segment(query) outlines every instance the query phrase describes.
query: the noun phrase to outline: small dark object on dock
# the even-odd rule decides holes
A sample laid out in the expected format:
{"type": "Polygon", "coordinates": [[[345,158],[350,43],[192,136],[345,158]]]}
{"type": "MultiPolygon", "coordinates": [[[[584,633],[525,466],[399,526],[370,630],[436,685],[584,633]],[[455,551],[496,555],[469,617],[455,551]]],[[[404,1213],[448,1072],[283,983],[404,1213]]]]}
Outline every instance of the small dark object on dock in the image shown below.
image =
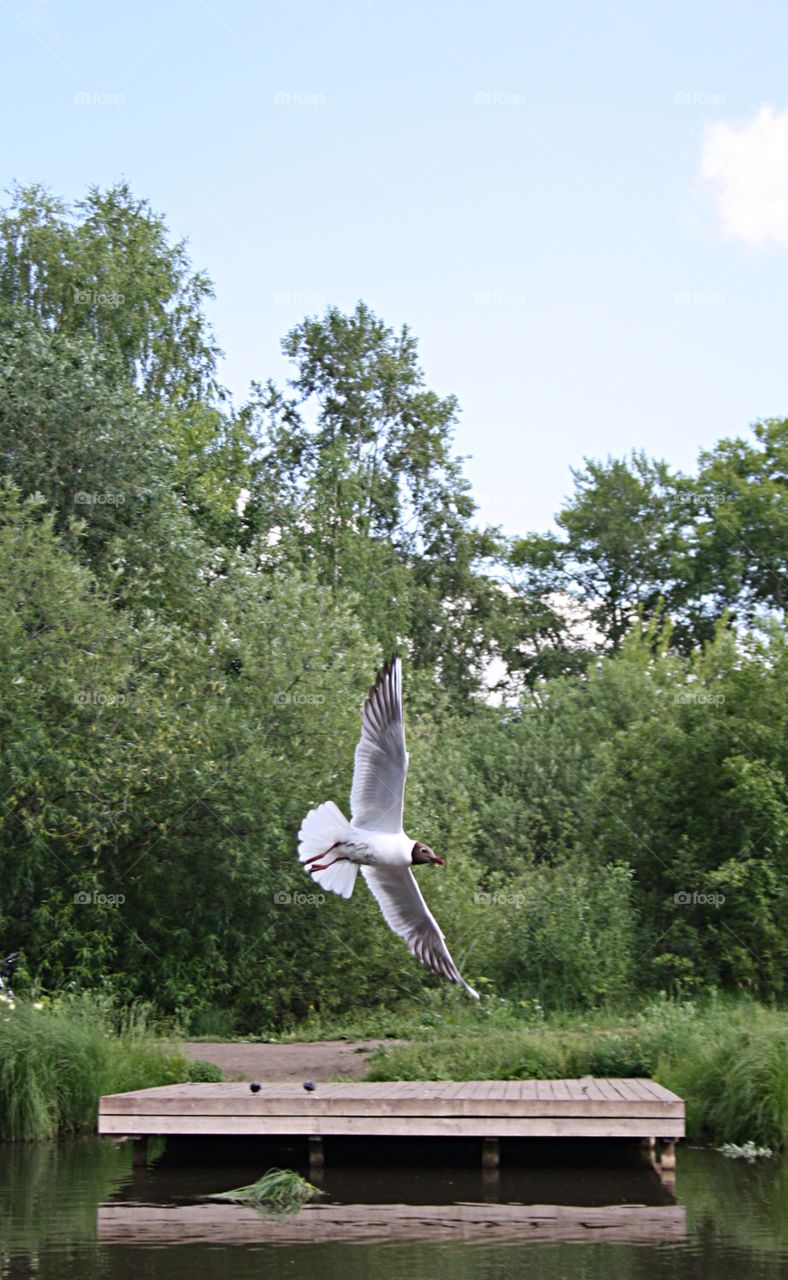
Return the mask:
{"type": "Polygon", "coordinates": [[[252,1093],[258,1093],[261,1088],[261,1084],[256,1081],[250,1083],[250,1089],[252,1093]]]}
{"type": "Polygon", "coordinates": [[[312,1080],[308,1080],[303,1083],[304,1089],[309,1092],[316,1091],[316,1084],[312,1080]]]}

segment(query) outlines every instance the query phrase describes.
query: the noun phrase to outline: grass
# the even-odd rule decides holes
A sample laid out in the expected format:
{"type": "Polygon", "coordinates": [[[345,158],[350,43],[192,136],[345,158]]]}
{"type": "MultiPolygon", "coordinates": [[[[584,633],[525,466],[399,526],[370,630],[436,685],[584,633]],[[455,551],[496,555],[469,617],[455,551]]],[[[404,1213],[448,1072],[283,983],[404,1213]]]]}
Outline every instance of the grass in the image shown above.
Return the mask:
{"type": "Polygon", "coordinates": [[[192,1066],[175,1045],[163,1037],[149,1010],[139,1005],[120,1012],[104,999],[85,995],[59,998],[34,1004],[20,999],[0,1005],[0,1138],[7,1140],[41,1139],[95,1128],[99,1098],[104,1094],[189,1080],[192,1066]]]}
{"type": "Polygon", "coordinates": [[[298,1212],[310,1198],[324,1193],[292,1170],[271,1169],[256,1182],[237,1189],[211,1195],[206,1198],[214,1200],[225,1200],[246,1205],[278,1214],[290,1214],[298,1212]]]}
{"type": "Polygon", "coordinates": [[[538,1002],[527,1000],[513,1002],[487,994],[478,1004],[459,989],[446,986],[427,990],[419,1000],[395,1001],[387,1006],[378,1006],[341,1014],[325,1013],[312,1009],[306,1017],[277,1029],[265,1029],[258,1035],[240,1036],[240,1040],[273,1043],[332,1040],[416,1038],[436,1032],[499,1028],[517,1029],[525,1022],[539,1023],[545,1016],[538,1002]]]}
{"type": "Polygon", "coordinates": [[[450,1013],[446,1019],[426,1024],[422,1017],[409,1044],[380,1047],[371,1057],[368,1080],[568,1078],[582,1076],[652,1076],[687,1100],[687,1136],[697,1139],[741,1144],[750,1142],[779,1149],[788,1145],[788,1021],[783,1013],[751,1001],[716,998],[700,1002],[657,1000],[624,1018],[605,1012],[545,1019],[526,1009],[518,1020],[516,1008],[450,1013]]]}

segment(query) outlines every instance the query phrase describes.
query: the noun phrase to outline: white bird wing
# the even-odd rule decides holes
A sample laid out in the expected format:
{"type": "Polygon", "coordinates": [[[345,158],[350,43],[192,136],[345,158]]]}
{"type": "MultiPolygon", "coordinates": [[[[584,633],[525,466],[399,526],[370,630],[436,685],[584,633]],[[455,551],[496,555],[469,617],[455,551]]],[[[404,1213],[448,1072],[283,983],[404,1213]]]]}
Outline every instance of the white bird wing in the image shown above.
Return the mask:
{"type": "Polygon", "coordinates": [[[405,781],[408,767],[408,756],[405,745],[402,699],[402,679],[400,658],[395,656],[383,666],[368,694],[361,715],[361,736],[356,747],[351,795],[351,813],[354,827],[395,834],[402,830],[405,781]]]}
{"type": "Polygon", "coordinates": [[[478,994],[460,975],[446,946],[444,936],[424,899],[410,867],[379,867],[361,866],[361,872],[380,907],[385,920],[394,933],[403,938],[414,955],[431,970],[455,984],[459,983],[473,996],[478,999],[478,994]]]}

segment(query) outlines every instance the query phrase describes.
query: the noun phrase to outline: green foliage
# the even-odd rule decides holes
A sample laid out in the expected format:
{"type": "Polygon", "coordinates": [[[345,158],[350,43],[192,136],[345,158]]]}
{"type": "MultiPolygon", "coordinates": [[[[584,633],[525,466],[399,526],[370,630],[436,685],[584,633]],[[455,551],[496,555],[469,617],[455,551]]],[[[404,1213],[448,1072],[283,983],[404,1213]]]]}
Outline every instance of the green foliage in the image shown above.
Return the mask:
{"type": "Polygon", "coordinates": [[[686,1098],[688,1132],[717,1141],[740,1143],[752,1141],[778,1149],[788,1146],[788,1083],[785,1066],[788,1055],[788,1028],[785,1017],[747,1005],[735,1013],[723,1007],[722,1016],[711,1021],[704,1035],[692,1035],[695,1042],[692,1052],[665,1054],[658,1063],[659,1078],[665,1085],[686,1098]]]}
{"type": "MultiPolygon", "coordinates": [[[[481,722],[474,805],[478,834],[477,859],[493,867],[509,893],[516,882],[523,903],[544,866],[570,866],[566,896],[560,898],[565,914],[574,894],[579,909],[584,892],[605,913],[604,892],[611,911],[618,902],[618,921],[609,938],[622,928],[622,959],[626,960],[628,929],[623,924],[626,896],[593,881],[608,867],[629,868],[635,925],[630,955],[632,980],[640,989],[666,987],[675,992],[741,986],[768,996],[784,989],[786,957],[785,902],[779,870],[786,848],[786,652],[784,636],[776,627],[738,639],[722,628],[713,644],[687,658],[670,651],[655,624],[633,632],[618,654],[595,664],[585,680],[557,679],[525,696],[520,714],[481,722]],[[583,889],[583,866],[591,883],[583,889]]],[[[499,944],[504,950],[525,919],[518,911],[499,944]]],[[[590,964],[596,922],[587,936],[586,955],[590,964]]]]}
{"type": "Polygon", "coordinates": [[[785,613],[786,551],[788,544],[788,506],[786,502],[786,477],[788,473],[788,419],[775,419],[756,424],[754,429],[755,443],[740,438],[723,440],[701,455],[699,473],[691,492],[694,509],[692,558],[696,594],[706,593],[714,599],[718,613],[723,607],[750,621],[763,606],[785,613]]]}
{"type": "Polygon", "coordinates": [[[481,667],[491,657],[504,605],[502,593],[483,565],[502,549],[495,530],[477,530],[471,520],[476,507],[450,443],[458,409],[454,397],[441,398],[425,387],[415,339],[406,326],[395,334],[361,302],[350,316],[330,307],[323,318],[308,318],[288,333],[281,345],[296,367],[288,396],[273,385],[257,386],[249,410],[252,432],[260,437],[263,453],[247,513],[251,533],[267,536],[263,546],[270,556],[270,537],[276,531],[276,557],[282,562],[311,565],[331,591],[352,590],[367,632],[387,654],[407,635],[413,664],[431,672],[440,667],[443,687],[459,699],[478,686],[481,667]]]}
{"type": "Polygon", "coordinates": [[[684,513],[675,482],[665,464],[650,460],[642,453],[634,453],[630,462],[610,459],[606,464],[586,460],[585,470],[575,472],[575,494],[556,519],[567,539],[562,556],[567,589],[588,606],[589,621],[602,633],[611,649],[617,650],[639,613],[648,618],[657,611],[661,599],[673,589],[679,569],[678,560],[682,546],[684,513]]]}
{"type": "Polygon", "coordinates": [[[95,1128],[99,1098],[105,1094],[178,1082],[189,1078],[189,1063],[176,1048],[159,1038],[146,1009],[134,1006],[118,1015],[107,1002],[84,997],[64,998],[40,1005],[22,1000],[0,1003],[0,1140],[22,1140],[53,1137],[61,1133],[95,1128]]]}
{"type": "Polygon", "coordinates": [[[221,1068],[215,1064],[207,1060],[201,1059],[191,1060],[189,1067],[189,1080],[195,1082],[211,1083],[224,1081],[224,1074],[221,1068]]]}
{"type": "Polygon", "coordinates": [[[70,338],[95,340],[115,363],[121,376],[142,386],[149,396],[174,401],[197,397],[214,389],[217,347],[204,316],[203,305],[213,292],[206,275],[192,272],[184,242],[170,243],[164,222],[145,201],[136,199],[125,182],[103,191],[94,187],[72,209],[37,185],[16,188],[12,205],[0,215],[0,301],[22,308],[46,326],[70,338]]]}
{"type": "Polygon", "coordinates": [[[537,998],[550,1007],[585,1007],[621,1000],[631,988],[634,922],[631,906],[631,871],[620,864],[595,867],[578,858],[551,864],[538,864],[515,875],[490,877],[487,889],[476,893],[485,908],[474,963],[505,993],[522,998],[537,998]]]}
{"type": "Polygon", "coordinates": [[[712,450],[702,453],[696,477],[673,474],[665,465],[636,452],[628,459],[586,460],[584,468],[573,472],[576,490],[555,519],[561,533],[513,538],[509,549],[510,585],[515,592],[514,625],[504,647],[507,664],[530,684],[541,678],[582,670],[593,653],[617,651],[636,620],[647,621],[665,612],[670,619],[672,644],[685,653],[711,639],[720,620],[752,622],[767,612],[783,617],[785,611],[788,420],[771,420],[754,426],[754,440],[723,440],[712,450]]]}

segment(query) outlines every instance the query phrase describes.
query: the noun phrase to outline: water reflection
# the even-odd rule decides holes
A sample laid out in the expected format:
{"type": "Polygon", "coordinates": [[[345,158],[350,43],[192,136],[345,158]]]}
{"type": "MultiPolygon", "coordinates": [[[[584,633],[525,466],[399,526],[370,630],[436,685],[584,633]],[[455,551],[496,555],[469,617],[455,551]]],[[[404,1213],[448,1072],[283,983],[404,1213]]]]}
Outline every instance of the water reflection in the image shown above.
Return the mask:
{"type": "Polygon", "coordinates": [[[270,1273],[349,1280],[364,1276],[482,1280],[492,1276],[634,1280],[640,1276],[721,1280],[739,1274],[772,1280],[785,1275],[788,1258],[788,1178],[785,1165],[773,1160],[753,1167],[727,1161],[712,1151],[680,1149],[675,1198],[637,1153],[609,1153],[606,1161],[550,1143],[541,1151],[530,1146],[528,1164],[505,1165],[495,1181],[471,1163],[441,1167],[439,1151],[432,1162],[396,1168],[378,1151],[381,1163],[363,1168],[337,1160],[324,1171],[325,1198],[295,1218],[277,1223],[239,1205],[205,1203],[203,1194],[250,1181],[273,1162],[271,1151],[231,1149],[220,1164],[210,1146],[171,1149],[146,1169],[132,1169],[130,1148],[93,1138],[56,1144],[0,1145],[0,1275],[93,1280],[107,1277],[204,1280],[224,1273],[241,1279],[270,1273]]]}

